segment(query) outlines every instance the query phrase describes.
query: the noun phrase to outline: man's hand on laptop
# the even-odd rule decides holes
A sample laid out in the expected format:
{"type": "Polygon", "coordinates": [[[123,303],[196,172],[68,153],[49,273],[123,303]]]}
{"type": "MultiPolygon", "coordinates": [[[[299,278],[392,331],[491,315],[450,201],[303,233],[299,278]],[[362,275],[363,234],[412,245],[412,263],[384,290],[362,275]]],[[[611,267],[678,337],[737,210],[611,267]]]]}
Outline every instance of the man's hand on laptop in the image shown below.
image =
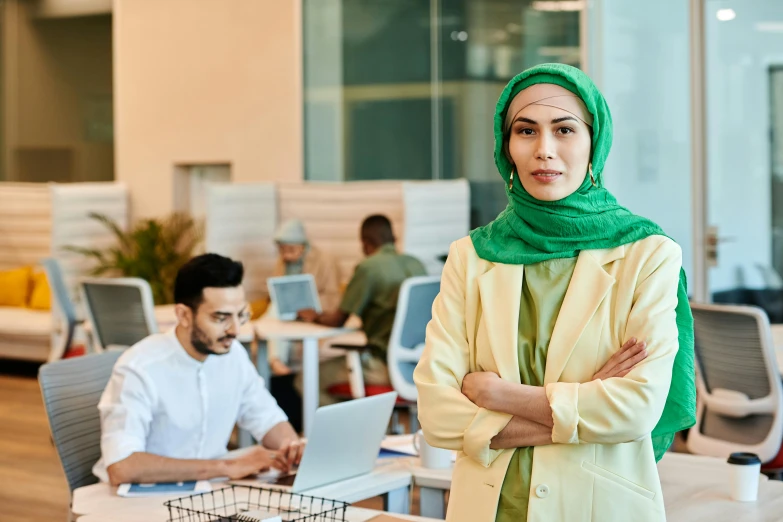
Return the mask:
{"type": "Polygon", "coordinates": [[[302,309],[297,312],[297,320],[304,322],[311,323],[315,323],[319,315],[315,310],[311,309],[302,309]]]}
{"type": "Polygon", "coordinates": [[[304,451],[305,445],[303,441],[296,439],[285,443],[280,447],[277,453],[277,458],[274,464],[274,467],[286,473],[290,472],[293,467],[299,466],[304,451]]]}
{"type": "Polygon", "coordinates": [[[261,446],[254,446],[245,453],[237,457],[226,461],[226,474],[231,480],[239,479],[265,471],[273,467],[278,468],[279,456],[279,452],[268,449],[261,446]]]}

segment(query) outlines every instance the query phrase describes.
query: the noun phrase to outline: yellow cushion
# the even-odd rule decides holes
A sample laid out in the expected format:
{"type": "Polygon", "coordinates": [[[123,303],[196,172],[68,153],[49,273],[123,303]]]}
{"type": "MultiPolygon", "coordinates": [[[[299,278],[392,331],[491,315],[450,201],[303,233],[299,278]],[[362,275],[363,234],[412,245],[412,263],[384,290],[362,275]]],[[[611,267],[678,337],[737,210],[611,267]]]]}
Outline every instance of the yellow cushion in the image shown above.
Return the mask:
{"type": "Polygon", "coordinates": [[[22,268],[0,272],[0,306],[19,307],[26,307],[29,299],[32,273],[31,267],[24,267],[22,268]]]}
{"type": "Polygon", "coordinates": [[[32,292],[29,303],[29,308],[37,310],[51,310],[51,293],[45,271],[32,274],[32,279],[33,283],[32,288],[32,292]]]}

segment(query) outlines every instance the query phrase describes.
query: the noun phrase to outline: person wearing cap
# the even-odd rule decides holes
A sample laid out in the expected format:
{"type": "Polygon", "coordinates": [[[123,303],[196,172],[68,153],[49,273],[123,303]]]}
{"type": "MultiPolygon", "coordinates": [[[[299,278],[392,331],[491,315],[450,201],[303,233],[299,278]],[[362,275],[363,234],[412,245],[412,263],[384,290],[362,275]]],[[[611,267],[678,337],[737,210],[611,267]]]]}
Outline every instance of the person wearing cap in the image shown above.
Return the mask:
{"type": "Polygon", "coordinates": [[[274,237],[279,253],[279,257],[274,271],[275,276],[310,274],[314,277],[322,308],[327,309],[337,306],[340,300],[339,277],[338,267],[334,259],[327,253],[310,244],[302,222],[296,219],[290,219],[281,224],[274,237]]]}
{"type": "MultiPolygon", "coordinates": [[[[340,300],[339,275],[338,265],[332,257],[327,253],[310,244],[304,226],[300,220],[290,219],[281,224],[275,234],[274,240],[278,248],[279,254],[274,273],[275,277],[291,275],[311,274],[314,278],[322,308],[329,309],[336,307],[340,300]]],[[[284,341],[268,341],[268,348],[270,368],[275,375],[282,375],[289,374],[291,370],[287,365],[289,358],[291,343],[284,341]]],[[[266,313],[273,313],[271,309],[266,313]]]]}
{"type": "Polygon", "coordinates": [[[675,433],[695,424],[695,394],[693,326],[679,246],[656,224],[622,207],[604,187],[603,173],[612,140],[612,120],[606,101],[587,75],[565,64],[543,64],[524,71],[512,79],[500,95],[494,120],[495,160],[510,203],[495,221],[451,245],[427,332],[424,352],[413,374],[418,391],[418,415],[426,440],[431,445],[458,451],[446,519],[453,522],[614,521],[658,522],[666,519],[656,464],[672,443],[675,433]]]}

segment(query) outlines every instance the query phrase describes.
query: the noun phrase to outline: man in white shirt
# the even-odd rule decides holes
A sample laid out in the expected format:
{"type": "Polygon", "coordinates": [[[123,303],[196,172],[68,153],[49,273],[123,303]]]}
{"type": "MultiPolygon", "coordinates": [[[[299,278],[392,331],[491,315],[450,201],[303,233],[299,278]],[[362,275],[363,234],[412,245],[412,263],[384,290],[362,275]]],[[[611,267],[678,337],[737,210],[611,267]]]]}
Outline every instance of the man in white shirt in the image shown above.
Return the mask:
{"type": "Polygon", "coordinates": [[[242,285],[243,264],[215,254],[206,254],[192,259],[179,270],[175,284],[175,307],[178,324],[171,332],[150,336],[126,351],[119,359],[98,406],[101,414],[101,458],[92,470],[96,476],[113,484],[203,480],[217,477],[240,478],[273,467],[286,471],[301,460],[303,445],[283,412],[269,393],[244,349],[236,340],[240,327],[250,316],[242,285]],[[221,459],[227,452],[227,444],[235,424],[248,431],[262,444],[236,458],[221,459]]]}

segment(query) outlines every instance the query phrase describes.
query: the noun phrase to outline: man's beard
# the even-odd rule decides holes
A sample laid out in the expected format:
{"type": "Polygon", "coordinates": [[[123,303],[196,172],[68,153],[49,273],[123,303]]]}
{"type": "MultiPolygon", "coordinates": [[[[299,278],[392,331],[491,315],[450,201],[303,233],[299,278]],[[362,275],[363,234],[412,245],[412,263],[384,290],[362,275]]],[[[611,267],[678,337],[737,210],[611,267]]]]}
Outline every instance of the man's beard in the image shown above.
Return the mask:
{"type": "MultiPolygon", "coordinates": [[[[212,344],[207,334],[205,333],[194,324],[192,333],[191,334],[191,343],[197,352],[203,355],[223,355],[229,352],[216,352],[209,348],[212,344]]],[[[226,340],[234,340],[235,336],[231,335],[227,335],[218,339],[217,342],[222,342],[226,340]]]]}

